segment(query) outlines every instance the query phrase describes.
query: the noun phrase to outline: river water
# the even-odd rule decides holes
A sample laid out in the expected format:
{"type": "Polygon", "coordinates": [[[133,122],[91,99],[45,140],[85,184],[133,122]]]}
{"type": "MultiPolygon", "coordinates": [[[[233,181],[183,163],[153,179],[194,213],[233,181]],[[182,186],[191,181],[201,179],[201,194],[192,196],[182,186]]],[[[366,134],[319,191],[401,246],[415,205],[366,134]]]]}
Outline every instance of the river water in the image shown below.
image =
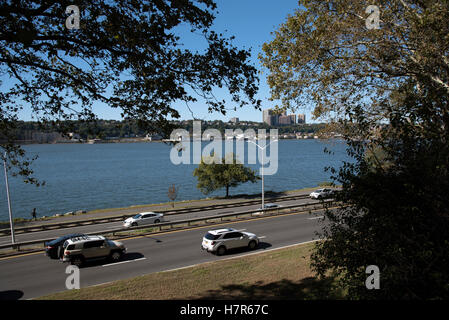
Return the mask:
{"type": "MultiPolygon", "coordinates": [[[[197,180],[192,174],[196,164],[186,164],[174,165],[170,159],[171,146],[160,142],[146,143],[69,144],[54,144],[28,145],[24,147],[29,154],[38,156],[32,167],[37,178],[46,182],[41,188],[25,184],[21,179],[9,176],[9,180],[12,208],[14,217],[30,218],[32,209],[36,208],[37,216],[50,215],[77,210],[87,210],[122,207],[134,205],[166,202],[169,201],[167,194],[170,185],[175,184],[179,189],[177,200],[185,200],[198,199],[206,197],[196,188],[197,180]]],[[[319,182],[330,181],[330,174],[323,169],[328,166],[338,168],[345,161],[351,161],[345,152],[346,143],[339,140],[322,141],[321,140],[280,140],[278,146],[278,169],[276,175],[265,175],[265,191],[282,191],[317,186],[319,182]],[[324,148],[332,150],[332,155],[325,153],[324,148]]],[[[0,179],[0,220],[8,221],[8,210],[5,183],[3,175],[0,179]]],[[[261,181],[253,184],[249,183],[230,189],[230,194],[253,194],[261,191],[261,181]]],[[[225,196],[225,189],[213,193],[207,196],[225,196]]],[[[259,172],[260,164],[246,164],[259,172]]]]}

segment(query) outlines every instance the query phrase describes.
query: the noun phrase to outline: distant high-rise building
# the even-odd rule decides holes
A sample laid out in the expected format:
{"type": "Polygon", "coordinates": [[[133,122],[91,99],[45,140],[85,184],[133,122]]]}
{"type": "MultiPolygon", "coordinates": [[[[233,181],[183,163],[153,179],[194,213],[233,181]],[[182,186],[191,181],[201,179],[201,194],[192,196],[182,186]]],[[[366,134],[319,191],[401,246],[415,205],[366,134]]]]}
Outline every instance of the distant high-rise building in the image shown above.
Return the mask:
{"type": "Polygon", "coordinates": [[[294,114],[292,114],[287,117],[290,117],[290,124],[296,124],[296,115],[294,114]]]}
{"type": "Polygon", "coordinates": [[[289,116],[284,115],[280,115],[282,116],[279,116],[279,124],[282,125],[286,125],[290,124],[290,120],[291,121],[289,116]]]}
{"type": "Polygon", "coordinates": [[[238,117],[234,117],[230,119],[230,122],[235,123],[235,124],[239,122],[239,118],[238,117]]]}
{"type": "Polygon", "coordinates": [[[272,113],[272,109],[265,109],[267,110],[263,110],[263,122],[268,124],[271,125],[271,119],[272,113]]]}
{"type": "MultiPolygon", "coordinates": [[[[293,114],[287,115],[286,111],[282,112],[282,114],[275,114],[272,109],[265,109],[267,110],[263,110],[263,122],[266,123],[271,126],[280,125],[292,125],[297,123],[296,116],[297,115],[293,114]]],[[[305,115],[298,115],[298,123],[305,123],[305,115]],[[299,122],[302,121],[304,122],[299,122]]]]}
{"type": "Polygon", "coordinates": [[[279,116],[280,115],[274,114],[274,113],[272,109],[265,109],[267,110],[263,110],[263,122],[266,123],[271,126],[276,125],[280,122],[278,120],[279,116]]]}
{"type": "Polygon", "coordinates": [[[281,115],[280,117],[279,115],[279,125],[289,125],[291,121],[290,117],[285,115],[281,115]]]}
{"type": "Polygon", "coordinates": [[[306,122],[306,118],[305,114],[298,114],[297,119],[297,123],[301,124],[305,124],[306,122]]]}
{"type": "Polygon", "coordinates": [[[281,125],[291,125],[296,123],[296,115],[292,114],[290,115],[286,115],[284,112],[284,114],[279,116],[279,121],[277,122],[281,125]]]}

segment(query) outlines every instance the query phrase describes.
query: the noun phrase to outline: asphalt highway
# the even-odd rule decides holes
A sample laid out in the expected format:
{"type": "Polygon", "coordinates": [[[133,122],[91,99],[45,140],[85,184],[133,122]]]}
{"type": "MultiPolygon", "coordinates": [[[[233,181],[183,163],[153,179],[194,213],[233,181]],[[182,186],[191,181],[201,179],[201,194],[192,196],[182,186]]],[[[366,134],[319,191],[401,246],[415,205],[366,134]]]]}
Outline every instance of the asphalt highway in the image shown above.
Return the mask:
{"type": "MultiPolygon", "coordinates": [[[[127,248],[127,252],[121,262],[112,264],[105,261],[90,262],[80,269],[80,281],[81,287],[85,287],[138,276],[155,272],[174,269],[211,261],[272,249],[317,239],[315,232],[319,230],[322,212],[318,211],[311,214],[305,213],[298,213],[275,217],[263,217],[249,221],[225,223],[219,226],[210,226],[181,231],[171,231],[155,236],[137,237],[122,241],[127,248]],[[210,229],[222,228],[231,227],[252,232],[262,238],[259,248],[253,251],[243,250],[228,253],[220,257],[204,251],[200,247],[203,235],[210,229]]],[[[28,299],[66,290],[65,281],[68,276],[65,272],[67,265],[57,260],[51,260],[42,253],[35,253],[22,256],[4,258],[0,259],[0,299],[28,299]]]]}
{"type": "MultiPolygon", "coordinates": [[[[114,229],[122,227],[122,222],[113,222],[109,223],[106,223],[59,229],[19,234],[15,234],[15,241],[18,242],[52,238],[57,238],[63,235],[73,233],[93,233],[110,229],[114,229]]],[[[165,216],[165,222],[183,220],[229,213],[255,210],[261,207],[259,203],[258,205],[250,205],[237,208],[227,208],[189,213],[169,216],[169,215],[165,216]]],[[[307,199],[291,200],[275,203],[284,206],[314,202],[318,202],[320,201],[313,200],[306,198],[307,199]]],[[[0,236],[0,245],[11,243],[11,236],[0,236]]]]}

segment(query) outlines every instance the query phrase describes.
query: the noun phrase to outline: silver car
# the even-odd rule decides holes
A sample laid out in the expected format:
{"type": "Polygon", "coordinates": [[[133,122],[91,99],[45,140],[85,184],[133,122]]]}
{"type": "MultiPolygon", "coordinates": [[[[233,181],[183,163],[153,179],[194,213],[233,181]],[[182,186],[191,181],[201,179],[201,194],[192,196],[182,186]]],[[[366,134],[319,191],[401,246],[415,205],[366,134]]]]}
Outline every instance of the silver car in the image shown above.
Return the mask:
{"type": "Polygon", "coordinates": [[[141,225],[155,224],[159,223],[164,222],[164,216],[162,213],[148,212],[144,212],[138,214],[133,217],[126,219],[123,224],[124,227],[129,227],[141,225]]]}
{"type": "Polygon", "coordinates": [[[126,251],[125,245],[121,242],[109,240],[103,236],[98,236],[92,235],[88,236],[82,235],[84,236],[76,236],[65,241],[63,245],[63,253],[62,262],[68,262],[79,267],[87,260],[100,259],[108,258],[113,262],[118,262],[126,251]]]}
{"type": "Polygon", "coordinates": [[[334,190],[325,188],[321,188],[323,189],[318,189],[313,192],[310,194],[310,198],[315,199],[322,199],[334,196],[334,190]]]}

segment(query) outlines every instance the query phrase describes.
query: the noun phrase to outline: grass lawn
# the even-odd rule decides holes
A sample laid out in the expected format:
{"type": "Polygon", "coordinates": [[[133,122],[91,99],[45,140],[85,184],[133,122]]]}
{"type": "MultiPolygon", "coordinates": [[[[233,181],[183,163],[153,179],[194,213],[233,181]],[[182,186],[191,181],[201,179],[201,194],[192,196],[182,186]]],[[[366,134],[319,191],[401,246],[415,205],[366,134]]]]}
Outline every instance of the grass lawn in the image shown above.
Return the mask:
{"type": "Polygon", "coordinates": [[[82,299],[80,300],[102,299],[110,300],[117,299],[144,299],[155,300],[178,299],[339,299],[344,298],[344,294],[331,288],[332,279],[317,280],[309,267],[310,255],[314,243],[310,243],[287,248],[256,254],[250,256],[206,263],[196,266],[178,270],[156,273],[97,286],[73,290],[69,290],[40,298],[40,299],[61,300],[82,299]]]}

